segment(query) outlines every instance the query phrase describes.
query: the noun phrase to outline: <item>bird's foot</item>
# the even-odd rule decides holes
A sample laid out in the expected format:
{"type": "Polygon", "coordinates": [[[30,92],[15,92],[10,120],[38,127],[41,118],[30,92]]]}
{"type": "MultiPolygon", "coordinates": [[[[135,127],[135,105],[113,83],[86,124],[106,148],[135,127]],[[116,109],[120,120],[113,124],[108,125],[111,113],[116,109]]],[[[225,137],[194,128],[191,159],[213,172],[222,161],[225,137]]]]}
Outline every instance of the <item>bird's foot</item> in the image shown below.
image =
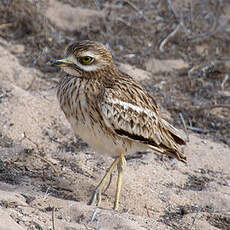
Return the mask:
{"type": "Polygon", "coordinates": [[[88,205],[93,205],[100,206],[101,202],[101,187],[100,189],[99,187],[95,189],[89,202],[88,201],[88,205]]]}

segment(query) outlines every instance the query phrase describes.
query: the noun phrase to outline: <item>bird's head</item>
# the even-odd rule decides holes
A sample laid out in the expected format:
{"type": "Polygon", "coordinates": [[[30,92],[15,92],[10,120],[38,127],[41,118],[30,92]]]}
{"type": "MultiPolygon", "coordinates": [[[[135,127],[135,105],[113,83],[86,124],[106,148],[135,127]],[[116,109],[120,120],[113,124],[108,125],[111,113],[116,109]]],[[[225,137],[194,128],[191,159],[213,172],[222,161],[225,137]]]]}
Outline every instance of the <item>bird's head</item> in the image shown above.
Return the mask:
{"type": "Polygon", "coordinates": [[[114,65],[112,60],[112,56],[109,50],[102,44],[101,43],[87,40],[82,41],[73,43],[67,47],[65,54],[65,58],[53,61],[50,61],[51,65],[53,66],[57,66],[61,67],[64,71],[71,75],[75,76],[79,76],[84,75],[87,73],[95,73],[99,71],[105,71],[109,68],[113,67],[114,65]]]}

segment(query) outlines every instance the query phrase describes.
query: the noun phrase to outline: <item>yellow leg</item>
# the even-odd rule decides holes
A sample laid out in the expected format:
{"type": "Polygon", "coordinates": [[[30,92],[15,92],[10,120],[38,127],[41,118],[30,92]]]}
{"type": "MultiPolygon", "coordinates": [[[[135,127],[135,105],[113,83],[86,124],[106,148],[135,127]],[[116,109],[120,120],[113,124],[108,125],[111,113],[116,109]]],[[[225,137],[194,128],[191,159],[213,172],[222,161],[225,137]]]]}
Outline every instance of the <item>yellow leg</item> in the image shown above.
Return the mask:
{"type": "Polygon", "coordinates": [[[119,157],[119,161],[117,165],[118,174],[116,190],[114,206],[114,210],[118,210],[119,204],[120,195],[121,191],[122,180],[123,176],[123,172],[126,166],[126,161],[124,155],[125,154],[121,154],[119,157]]]}
{"type": "Polygon", "coordinates": [[[105,185],[109,179],[114,169],[118,164],[120,160],[120,157],[117,157],[111,165],[109,169],[107,171],[103,178],[94,191],[90,201],[88,204],[91,205],[95,205],[99,206],[101,202],[101,193],[103,189],[105,186],[105,185]]]}

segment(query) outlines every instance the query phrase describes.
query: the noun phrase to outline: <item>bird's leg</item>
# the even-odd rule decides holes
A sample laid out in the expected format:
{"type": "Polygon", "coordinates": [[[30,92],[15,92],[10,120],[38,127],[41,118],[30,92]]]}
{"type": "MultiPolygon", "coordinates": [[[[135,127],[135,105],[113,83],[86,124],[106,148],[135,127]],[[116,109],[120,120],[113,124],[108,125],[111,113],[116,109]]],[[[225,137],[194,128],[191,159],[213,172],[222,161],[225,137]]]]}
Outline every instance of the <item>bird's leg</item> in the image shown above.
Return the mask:
{"type": "Polygon", "coordinates": [[[118,175],[116,189],[115,199],[114,206],[114,210],[118,210],[119,205],[119,201],[120,197],[121,189],[123,174],[124,170],[126,166],[126,161],[124,155],[125,154],[121,154],[119,157],[119,161],[117,165],[118,175]]]}
{"type": "Polygon", "coordinates": [[[92,196],[91,199],[88,204],[91,205],[95,205],[99,206],[101,202],[101,193],[103,189],[105,186],[105,185],[109,179],[114,169],[118,164],[120,161],[120,156],[116,158],[111,165],[107,171],[103,178],[94,191],[92,196]]]}

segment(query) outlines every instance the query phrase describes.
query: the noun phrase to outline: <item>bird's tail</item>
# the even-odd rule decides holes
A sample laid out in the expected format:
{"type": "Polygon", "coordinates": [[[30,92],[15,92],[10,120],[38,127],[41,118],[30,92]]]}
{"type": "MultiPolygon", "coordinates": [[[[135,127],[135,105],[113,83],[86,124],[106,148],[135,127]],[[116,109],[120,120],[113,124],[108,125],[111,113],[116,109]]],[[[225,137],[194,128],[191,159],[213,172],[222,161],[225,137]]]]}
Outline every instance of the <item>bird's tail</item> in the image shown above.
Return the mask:
{"type": "Polygon", "coordinates": [[[186,138],[187,140],[185,133],[182,131],[177,129],[168,122],[166,120],[162,119],[161,120],[163,124],[171,135],[175,142],[180,145],[185,145],[186,143],[186,138]]]}
{"type": "Polygon", "coordinates": [[[163,135],[162,141],[160,145],[158,146],[151,146],[151,150],[152,149],[163,154],[165,154],[171,157],[176,158],[181,161],[185,163],[188,161],[186,161],[186,157],[184,154],[183,149],[179,146],[181,145],[185,145],[186,143],[186,135],[181,131],[177,129],[165,120],[163,119],[161,119],[162,125],[161,131],[163,135]]]}

